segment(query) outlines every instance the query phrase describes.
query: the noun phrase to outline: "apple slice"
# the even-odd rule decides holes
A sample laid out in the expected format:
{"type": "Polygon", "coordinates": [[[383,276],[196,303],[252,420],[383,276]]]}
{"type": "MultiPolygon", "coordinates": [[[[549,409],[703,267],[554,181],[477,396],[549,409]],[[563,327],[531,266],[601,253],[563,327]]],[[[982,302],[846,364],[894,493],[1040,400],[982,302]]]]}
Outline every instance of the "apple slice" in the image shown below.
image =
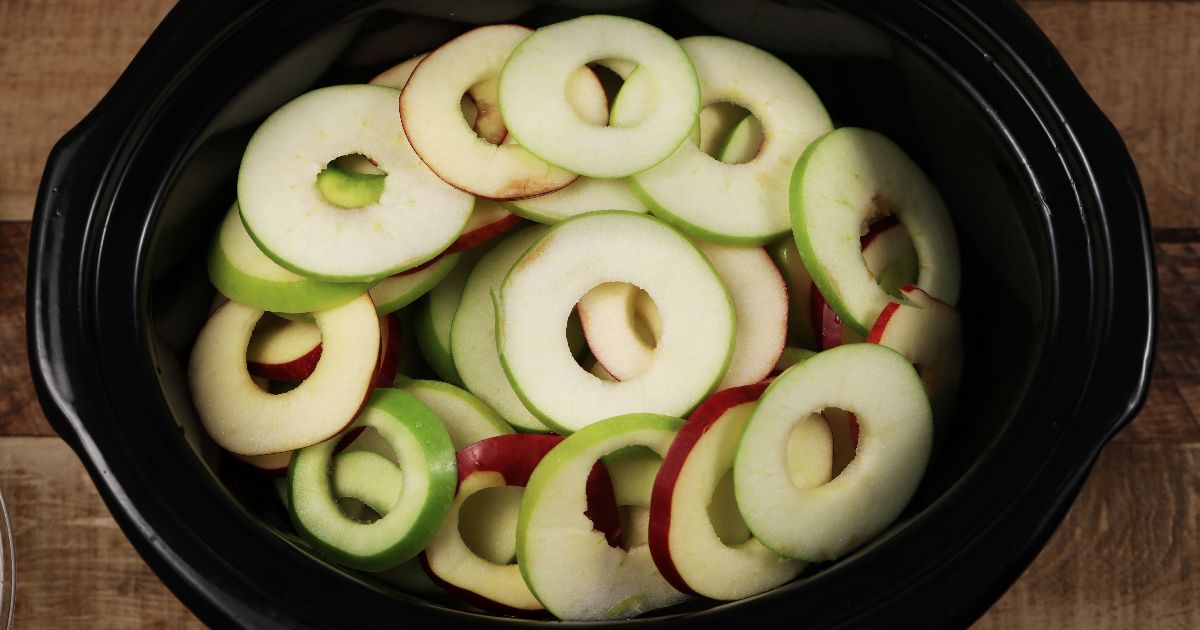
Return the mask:
{"type": "Polygon", "coordinates": [[[478,441],[500,435],[513,433],[513,429],[480,400],[468,392],[452,385],[438,381],[422,380],[405,380],[397,385],[400,390],[410,393],[423,402],[441,419],[450,435],[452,443],[456,450],[460,450],[478,441]]]}
{"type": "MultiPolygon", "coordinates": [[[[476,28],[448,42],[425,57],[413,72],[400,98],[400,110],[405,132],[417,153],[433,172],[451,185],[479,196],[495,199],[510,199],[538,195],[562,188],[577,178],[575,173],[548,164],[534,155],[521,144],[507,143],[499,146],[482,138],[465,123],[459,107],[461,97],[475,86],[472,96],[481,113],[475,124],[494,141],[498,136],[497,121],[488,119],[500,109],[495,94],[496,78],[509,54],[533,31],[510,23],[476,28]]],[[[576,75],[584,81],[590,80],[590,98],[583,99],[584,113],[591,124],[602,125],[607,121],[607,101],[602,87],[590,70],[584,68],[576,75]]],[[[557,96],[566,103],[565,86],[569,77],[565,75],[557,96]]]]}
{"type": "MultiPolygon", "coordinates": [[[[767,136],[760,153],[744,164],[728,164],[717,160],[692,143],[683,143],[666,159],[652,169],[631,176],[630,185],[651,211],[696,237],[732,245],[762,245],[786,234],[791,228],[788,211],[787,183],[793,167],[809,143],[832,129],[830,118],[819,98],[799,74],[788,65],[761,49],[723,37],[700,36],[681,39],[680,44],[695,65],[699,79],[702,104],[730,101],[746,108],[761,122],[767,136]]],[[[622,126],[642,107],[634,103],[651,97],[648,82],[635,71],[624,85],[612,109],[611,125],[622,126]]]]}
{"type": "Polygon", "coordinates": [[[321,357],[321,331],[315,323],[291,321],[266,312],[255,325],[246,353],[249,374],[274,380],[291,381],[305,380],[311,375],[321,357]]]}
{"type": "Polygon", "coordinates": [[[820,335],[812,315],[811,301],[813,282],[798,252],[794,239],[789,237],[772,244],[767,250],[784,278],[788,291],[789,310],[788,329],[788,343],[801,348],[812,350],[820,349],[820,335]]]}
{"type": "Polygon", "coordinates": [[[268,311],[296,313],[307,313],[333,307],[356,298],[370,287],[370,283],[332,283],[303,277],[279,266],[261,251],[246,231],[235,203],[224,218],[209,253],[208,270],[210,280],[220,293],[243,304],[268,311]]]}
{"type": "MultiPolygon", "coordinates": [[[[795,578],[807,566],[801,561],[784,560],[751,537],[733,502],[731,475],[737,443],[756,402],[768,385],[760,383],[718,391],[701,405],[684,424],[664,458],[653,487],[648,545],[661,574],[679,591],[719,600],[742,599],[768,590],[795,578]]],[[[800,487],[813,487],[828,482],[832,475],[830,427],[815,413],[798,425],[788,439],[787,460],[790,478],[800,487]]]]}
{"type": "Polygon", "coordinates": [[[517,46],[505,63],[499,80],[499,96],[503,117],[511,135],[531,153],[570,172],[597,178],[620,178],[645,170],[664,159],[688,137],[699,115],[699,89],[690,59],[676,41],[658,28],[630,18],[606,15],[589,15],[541,27],[517,46]],[[638,64],[629,79],[644,73],[646,82],[663,97],[640,109],[638,119],[626,118],[620,124],[606,119],[598,124],[582,116],[565,97],[563,88],[569,76],[590,62],[613,57],[638,64]]]}
{"type": "Polygon", "coordinates": [[[376,85],[345,85],[323,88],[301,95],[274,112],[256,131],[244,153],[238,178],[238,198],[245,229],[268,257],[294,273],[327,280],[360,281],[382,278],[429,261],[453,242],[466,224],[473,202],[471,196],[453,188],[431,173],[412,150],[396,115],[398,91],[376,85]],[[332,204],[316,189],[317,176],[333,158],[351,154],[362,154],[387,173],[378,202],[349,210],[332,204]]]}
{"type": "Polygon", "coordinates": [[[548,229],[541,226],[530,226],[507,236],[480,259],[466,282],[458,308],[453,318],[450,339],[451,356],[465,387],[486,403],[508,422],[519,430],[545,432],[547,427],[524,406],[506,377],[497,349],[496,315],[492,300],[492,292],[499,287],[513,265],[548,229]]]}
{"type": "Polygon", "coordinates": [[[928,394],[933,411],[936,438],[941,441],[952,418],[963,364],[963,343],[960,316],[956,309],[911,285],[901,286],[901,292],[907,303],[889,303],[880,315],[867,338],[867,342],[885,345],[899,352],[915,366],[928,394]]]}
{"type": "Polygon", "coordinates": [[[569,433],[604,418],[641,411],[668,414],[685,414],[707,396],[726,373],[733,347],[735,316],[729,293],[710,263],[689,239],[661,220],[637,213],[610,211],[582,215],[554,225],[512,268],[498,293],[497,342],[505,372],[527,408],[559,433],[569,433]],[[563,334],[569,315],[582,297],[598,285],[610,281],[628,282],[645,290],[653,299],[662,317],[663,333],[650,368],[637,378],[619,383],[604,383],[579,367],[563,334]]]}
{"type": "Polygon", "coordinates": [[[427,263],[384,279],[369,290],[379,314],[393,313],[410,304],[430,291],[452,272],[459,260],[461,254],[442,254],[427,263]]]}
{"type": "Polygon", "coordinates": [[[896,144],[876,132],[855,128],[842,128],[830,133],[815,142],[796,165],[791,184],[791,211],[795,238],[804,263],[821,292],[845,324],[864,336],[891,298],[867,269],[858,240],[854,238],[872,218],[893,215],[902,223],[920,260],[916,285],[952,305],[957,301],[960,285],[960,268],[957,241],[946,207],[935,187],[922,171],[896,144]]]}
{"type": "Polygon", "coordinates": [[[586,484],[591,470],[601,457],[630,446],[647,446],[660,456],[665,455],[682,422],[678,419],[650,414],[634,414],[607,419],[583,428],[550,451],[530,476],[523,499],[517,527],[517,562],[528,586],[540,602],[560,620],[610,620],[634,617],[647,611],[681,602],[686,597],[671,587],[658,572],[646,545],[627,550],[609,545],[602,533],[596,531],[586,516],[586,484]]]}
{"type": "Polygon", "coordinates": [[[220,446],[234,453],[252,455],[280,452],[304,447],[326,440],[352,421],[370,392],[377,365],[380,345],[379,322],[369,296],[364,295],[340,306],[314,313],[322,339],[322,355],[311,376],[296,388],[284,394],[272,395],[257,387],[247,369],[247,352],[253,329],[264,312],[229,300],[217,308],[200,331],[190,357],[188,379],[196,409],[206,430],[220,446]]]}
{"type": "MultiPolygon", "coordinates": [[[[494,556],[508,556],[508,550],[491,550],[491,558],[476,551],[478,545],[468,545],[467,538],[485,539],[470,527],[508,533],[506,542],[515,555],[516,527],[523,490],[537,466],[548,452],[564,440],[561,436],[524,434],[501,436],[480,441],[460,451],[457,456],[459,479],[457,495],[441,527],[426,549],[423,558],[431,577],[450,591],[486,609],[519,615],[544,609],[526,584],[517,563],[499,560],[494,556]],[[500,489],[516,491],[503,495],[505,509],[498,513],[474,515],[490,518],[475,520],[467,509],[475,500],[484,498],[483,491],[494,492],[500,489]],[[516,513],[507,510],[511,496],[518,500],[516,513]]],[[[603,541],[618,536],[620,524],[609,478],[602,466],[594,465],[587,477],[585,514],[603,541]]]]}
{"type": "Polygon", "coordinates": [[[850,344],[827,350],[793,367],[775,379],[759,401],[743,431],[734,462],[734,485],[737,505],[749,529],[764,546],[788,558],[816,561],[836,560],[874,537],[897,518],[917,488],[930,455],[932,428],[930,404],[920,380],[911,364],[895,351],[875,344],[850,344]],[[797,488],[786,467],[788,439],[795,426],[813,414],[831,407],[855,414],[861,435],[854,459],[830,482],[814,488],[797,488]]]}
{"type": "Polygon", "coordinates": [[[376,521],[367,524],[348,518],[339,509],[329,473],[333,452],[339,440],[333,439],[302,449],[295,454],[289,472],[289,509],[296,531],[324,555],[348,567],[369,571],[382,571],[392,568],[417,555],[435,534],[453,501],[456,476],[454,453],[448,434],[434,413],[412,395],[397,390],[379,389],[374,392],[365,408],[348,430],[361,426],[374,429],[392,448],[402,474],[403,483],[396,504],[376,521]]]}

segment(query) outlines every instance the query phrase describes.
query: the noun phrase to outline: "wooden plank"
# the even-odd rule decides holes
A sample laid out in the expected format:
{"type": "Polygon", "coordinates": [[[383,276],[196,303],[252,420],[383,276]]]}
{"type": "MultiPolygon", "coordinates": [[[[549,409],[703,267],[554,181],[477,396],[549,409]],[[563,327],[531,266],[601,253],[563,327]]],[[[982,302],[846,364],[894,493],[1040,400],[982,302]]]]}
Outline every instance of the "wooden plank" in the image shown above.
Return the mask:
{"type": "Polygon", "coordinates": [[[1120,130],[1139,170],[1156,227],[1200,226],[1200,160],[1196,159],[1196,147],[1200,145],[1200,23],[1200,2],[1144,0],[1091,0],[1087,1],[1028,0],[1021,2],[1062,53],[1095,100],[1120,130]]]}
{"type": "Polygon", "coordinates": [[[17,628],[77,629],[150,627],[173,628],[203,628],[193,615],[172,595],[134,551],[104,506],[78,459],[62,441],[55,438],[0,438],[0,480],[14,524],[16,569],[15,624],[17,628]]]}
{"type": "Polygon", "coordinates": [[[170,0],[122,0],[118,2],[97,2],[93,0],[2,0],[0,8],[0,104],[0,220],[26,220],[31,216],[37,187],[50,147],[84,116],[106,92],[174,2],[170,0]]]}
{"type": "Polygon", "coordinates": [[[42,413],[32,386],[26,350],[25,325],[25,278],[30,232],[29,223],[0,223],[0,435],[54,435],[42,413]]]}
{"type": "Polygon", "coordinates": [[[1191,630],[1200,627],[1200,503],[1200,444],[1112,444],[1108,445],[1067,518],[1032,565],[1002,599],[974,626],[977,630],[1020,628],[1039,628],[1191,630]]]}

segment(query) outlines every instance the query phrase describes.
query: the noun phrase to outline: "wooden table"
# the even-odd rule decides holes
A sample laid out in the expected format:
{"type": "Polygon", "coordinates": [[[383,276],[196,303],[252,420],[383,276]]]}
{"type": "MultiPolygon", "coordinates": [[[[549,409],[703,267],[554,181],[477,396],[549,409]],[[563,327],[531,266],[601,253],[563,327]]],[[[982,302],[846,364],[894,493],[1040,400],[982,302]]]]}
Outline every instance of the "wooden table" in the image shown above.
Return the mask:
{"type": "MultiPolygon", "coordinates": [[[[1058,45],[1095,98],[1120,129],[1138,164],[1156,229],[1159,276],[1162,284],[1159,351],[1150,398],[1141,416],[1106,448],[1068,517],[1028,571],[978,623],[977,628],[1200,628],[1200,361],[1200,135],[1200,2],[1133,0],[1025,0],[1024,5],[1058,45]]],[[[131,548],[98,497],[80,462],[47,425],[30,386],[24,340],[24,283],[31,209],[46,155],[53,142],[93,106],[172,4],[169,0],[42,0],[0,0],[0,220],[0,284],[0,483],[13,513],[18,571],[16,617],[18,628],[199,627],[199,622],[168,592],[131,548]]]]}

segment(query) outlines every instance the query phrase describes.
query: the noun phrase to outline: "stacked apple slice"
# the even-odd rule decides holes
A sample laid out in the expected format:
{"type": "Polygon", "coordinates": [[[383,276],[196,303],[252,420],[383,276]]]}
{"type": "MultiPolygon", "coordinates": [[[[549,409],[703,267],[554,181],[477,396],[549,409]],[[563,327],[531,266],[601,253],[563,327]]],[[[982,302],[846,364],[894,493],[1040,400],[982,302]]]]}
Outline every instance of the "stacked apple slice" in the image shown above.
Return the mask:
{"type": "Polygon", "coordinates": [[[791,67],[764,50],[723,37],[673,38],[650,24],[621,16],[586,16],[538,28],[499,23],[476,28],[378,75],[368,84],[324,87],[300,96],[267,117],[245,148],[234,205],[224,213],[208,254],[209,278],[222,295],[193,345],[187,376],[200,425],[232,457],[277,476],[294,530],[318,555],[416,591],[444,590],[481,609],[503,615],[601,621],[629,618],[695,597],[728,601],[754,596],[797,578],[813,562],[837,560],[879,535],[905,510],[953,413],[963,359],[958,249],[948,211],[930,180],[897,145],[876,132],[834,126],[817,94],[791,67]]]}

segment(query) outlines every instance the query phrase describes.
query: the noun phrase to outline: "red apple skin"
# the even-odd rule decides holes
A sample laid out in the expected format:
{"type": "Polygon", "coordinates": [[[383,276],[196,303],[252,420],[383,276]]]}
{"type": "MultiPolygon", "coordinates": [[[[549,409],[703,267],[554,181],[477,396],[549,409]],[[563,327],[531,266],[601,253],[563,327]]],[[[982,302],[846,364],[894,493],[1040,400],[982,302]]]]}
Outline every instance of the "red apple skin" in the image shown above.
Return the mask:
{"type": "Polygon", "coordinates": [[[322,347],[319,342],[315,347],[303,356],[285,363],[271,364],[253,362],[247,361],[247,369],[251,375],[262,377],[277,381],[301,381],[307,379],[313,372],[321,356],[322,347]]]}
{"type": "Polygon", "coordinates": [[[444,254],[450,254],[469,250],[497,237],[511,229],[521,221],[520,217],[514,214],[510,214],[497,220],[479,227],[462,235],[445,250],[444,254]]]}
{"type": "Polygon", "coordinates": [[[439,262],[441,258],[446,252],[441,253],[428,261],[410,269],[405,270],[393,275],[392,277],[399,277],[416,273],[424,270],[439,262]]]}
{"type": "MultiPolygon", "coordinates": [[[[815,336],[820,341],[822,351],[841,345],[844,341],[841,321],[835,312],[830,308],[814,283],[811,287],[810,312],[810,318],[813,323],[815,336]]],[[[877,221],[871,225],[867,233],[860,238],[860,248],[864,249],[879,236],[888,230],[900,225],[899,221],[893,217],[889,216],[877,221]]]]}
{"type": "MultiPolygon", "coordinates": [[[[547,453],[565,439],[556,434],[508,434],[485,439],[468,446],[457,453],[456,458],[459,485],[473,474],[480,472],[498,472],[509,486],[526,486],[533,471],[547,453]]],[[[623,537],[619,510],[610,476],[602,463],[597,462],[589,475],[586,488],[587,502],[586,516],[592,520],[595,529],[604,533],[610,546],[618,547],[623,537]]],[[[548,612],[522,610],[500,604],[471,591],[457,587],[444,581],[432,570],[424,552],[420,562],[431,580],[447,591],[483,609],[523,618],[548,618],[548,612]]]]}
{"type": "Polygon", "coordinates": [[[648,545],[655,564],[663,577],[676,589],[686,594],[698,596],[680,575],[670,558],[669,543],[672,502],[676,483],[689,455],[702,436],[730,409],[736,406],[757,401],[769,385],[768,381],[718,391],[705,400],[689,417],[678,432],[661,464],[652,489],[648,534],[648,545]]]}
{"type": "Polygon", "coordinates": [[[823,297],[815,283],[810,288],[810,316],[814,326],[814,334],[821,344],[821,350],[827,350],[843,344],[842,325],[840,319],[823,297]]]}
{"type": "Polygon", "coordinates": [[[391,387],[395,379],[401,348],[402,332],[399,321],[393,314],[381,317],[381,344],[380,355],[373,384],[373,388],[384,387],[391,387]]]}

